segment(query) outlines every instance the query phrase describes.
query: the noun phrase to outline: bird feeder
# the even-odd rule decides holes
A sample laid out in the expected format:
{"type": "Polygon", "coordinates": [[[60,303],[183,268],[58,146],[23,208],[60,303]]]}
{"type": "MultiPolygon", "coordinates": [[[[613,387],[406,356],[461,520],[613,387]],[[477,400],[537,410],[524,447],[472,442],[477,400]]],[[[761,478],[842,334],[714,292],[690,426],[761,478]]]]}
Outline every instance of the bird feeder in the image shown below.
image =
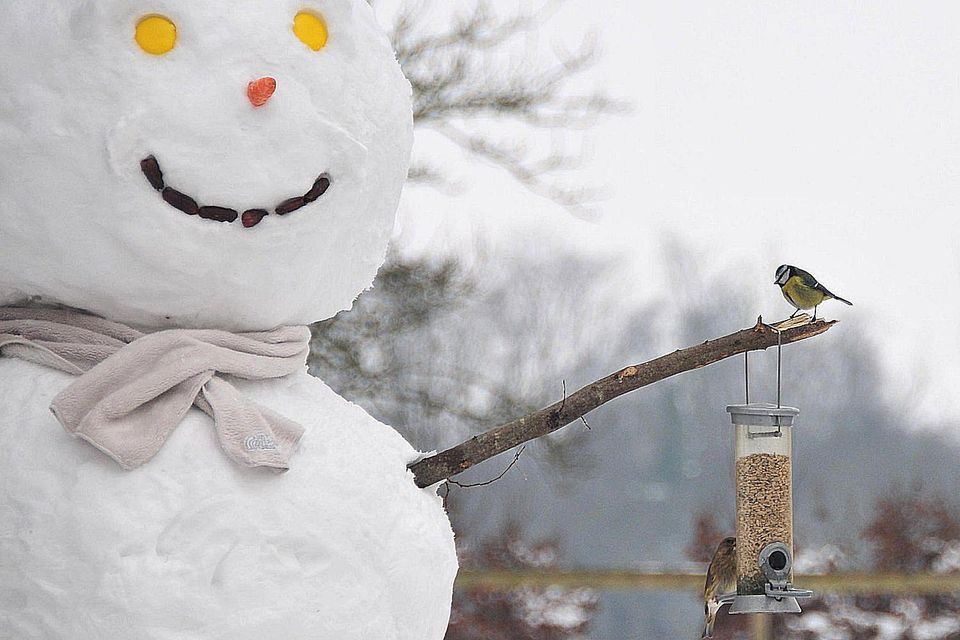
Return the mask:
{"type": "Polygon", "coordinates": [[[730,613],[797,613],[801,611],[797,598],[811,598],[812,592],[792,588],[793,540],[792,494],[792,433],[798,409],[765,403],[727,406],[735,428],[736,527],[737,593],[725,599],[732,604],[730,613]]]}

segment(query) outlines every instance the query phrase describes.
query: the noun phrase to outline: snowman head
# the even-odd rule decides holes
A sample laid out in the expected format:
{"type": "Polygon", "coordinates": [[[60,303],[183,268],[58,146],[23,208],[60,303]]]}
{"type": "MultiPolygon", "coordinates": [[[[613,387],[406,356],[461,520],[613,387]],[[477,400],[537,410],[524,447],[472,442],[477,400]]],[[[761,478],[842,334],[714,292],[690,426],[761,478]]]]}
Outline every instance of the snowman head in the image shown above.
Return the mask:
{"type": "Polygon", "coordinates": [[[0,76],[0,304],[31,298],[83,308],[115,320],[156,327],[177,326],[256,330],[317,321],[346,308],[372,281],[386,251],[412,140],[410,90],[388,43],[364,0],[83,0],[4,0],[0,6],[2,72],[0,76]]]}

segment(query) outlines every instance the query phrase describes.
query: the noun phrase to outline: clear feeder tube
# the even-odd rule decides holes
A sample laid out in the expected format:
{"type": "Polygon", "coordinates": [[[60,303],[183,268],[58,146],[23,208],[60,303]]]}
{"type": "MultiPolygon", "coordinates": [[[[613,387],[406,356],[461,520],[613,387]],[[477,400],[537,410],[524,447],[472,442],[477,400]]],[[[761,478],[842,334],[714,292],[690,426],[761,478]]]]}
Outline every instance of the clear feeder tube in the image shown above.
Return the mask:
{"type": "Polygon", "coordinates": [[[793,556],[792,480],[792,431],[794,419],[800,411],[793,408],[761,403],[727,407],[735,427],[735,447],[737,591],[738,595],[763,595],[768,581],[760,567],[760,552],[771,543],[780,542],[788,547],[791,560],[793,556]]]}

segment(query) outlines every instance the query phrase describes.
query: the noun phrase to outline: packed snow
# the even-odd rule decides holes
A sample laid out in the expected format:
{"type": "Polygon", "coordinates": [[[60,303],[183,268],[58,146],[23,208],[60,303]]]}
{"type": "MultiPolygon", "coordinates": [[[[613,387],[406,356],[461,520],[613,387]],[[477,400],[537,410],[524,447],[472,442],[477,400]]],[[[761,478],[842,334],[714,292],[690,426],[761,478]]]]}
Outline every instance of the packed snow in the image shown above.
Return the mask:
{"type": "Polygon", "coordinates": [[[84,441],[68,437],[46,407],[71,376],[15,359],[0,360],[0,379],[7,389],[0,397],[0,469],[0,638],[32,638],[260,640],[268,635],[294,639],[441,639],[446,627],[456,563],[451,529],[436,494],[415,488],[405,466],[418,455],[395,431],[379,423],[305,373],[266,383],[234,382],[245,395],[301,423],[308,431],[285,474],[239,467],[220,451],[210,419],[194,408],[151,461],[129,473],[84,441]]]}
{"type": "MultiPolygon", "coordinates": [[[[412,138],[409,87],[367,4],[361,0],[160,0],[147,4],[116,0],[67,4],[54,0],[7,0],[0,4],[0,55],[5,61],[0,83],[0,304],[65,304],[149,330],[176,327],[258,330],[322,320],[347,307],[372,282],[391,234],[412,138]],[[156,15],[159,29],[144,48],[135,37],[139,22],[156,15]],[[326,32],[295,33],[294,19],[306,11],[326,32]],[[289,213],[276,212],[292,199],[289,213]]],[[[243,394],[304,426],[307,432],[285,475],[237,466],[219,449],[209,417],[192,408],[152,461],[128,473],[87,443],[69,436],[48,409],[51,399],[75,378],[13,357],[0,358],[0,631],[4,638],[175,639],[319,639],[438,640],[444,636],[457,564],[450,524],[435,491],[417,489],[406,466],[419,455],[396,433],[303,372],[266,382],[231,380],[243,394]]]]}

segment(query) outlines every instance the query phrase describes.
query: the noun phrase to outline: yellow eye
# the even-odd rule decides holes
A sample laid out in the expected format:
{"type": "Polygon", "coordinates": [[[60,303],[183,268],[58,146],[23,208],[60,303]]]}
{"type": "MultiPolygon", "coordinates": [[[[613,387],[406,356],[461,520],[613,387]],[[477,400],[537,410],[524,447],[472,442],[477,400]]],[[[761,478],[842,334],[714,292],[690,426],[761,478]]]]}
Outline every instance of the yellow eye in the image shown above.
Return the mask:
{"type": "Polygon", "coordinates": [[[307,11],[301,11],[294,18],[293,30],[296,36],[306,45],[314,51],[318,51],[326,45],[328,38],[328,32],[327,27],[322,18],[315,14],[307,11]]]}
{"type": "Polygon", "coordinates": [[[146,52],[153,55],[163,55],[174,48],[177,36],[176,26],[172,21],[165,17],[157,15],[151,15],[140,20],[136,26],[135,39],[139,46],[146,52]]]}

